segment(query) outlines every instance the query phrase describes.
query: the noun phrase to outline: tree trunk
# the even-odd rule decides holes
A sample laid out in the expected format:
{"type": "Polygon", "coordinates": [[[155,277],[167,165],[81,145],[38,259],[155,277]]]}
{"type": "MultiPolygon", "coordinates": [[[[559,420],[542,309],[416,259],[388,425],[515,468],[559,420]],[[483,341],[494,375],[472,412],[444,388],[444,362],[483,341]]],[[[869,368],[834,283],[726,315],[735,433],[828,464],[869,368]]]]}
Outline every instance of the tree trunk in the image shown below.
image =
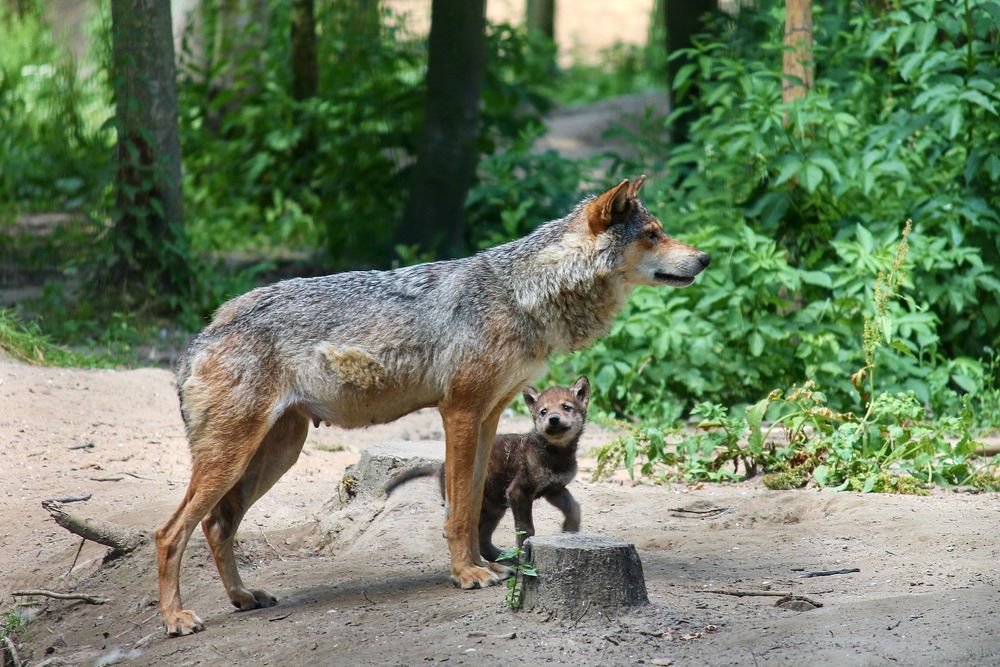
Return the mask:
{"type": "Polygon", "coordinates": [[[291,34],[292,88],[293,97],[298,100],[305,100],[316,96],[318,84],[318,71],[316,45],[316,26],[313,0],[292,0],[291,11],[291,34]]]}
{"type": "Polygon", "coordinates": [[[191,279],[183,221],[180,150],[177,111],[177,97],[170,3],[157,0],[112,0],[113,81],[116,104],[117,144],[116,207],[113,231],[115,254],[109,277],[125,289],[134,280],[168,295],[191,295],[191,279]]]}
{"type": "Polygon", "coordinates": [[[479,125],[480,90],[485,57],[485,0],[433,0],[427,76],[427,97],[423,135],[401,228],[396,241],[408,245],[417,244],[440,255],[457,255],[464,251],[464,201],[474,178],[478,154],[476,144],[479,125]]]}
{"type": "Polygon", "coordinates": [[[526,25],[529,29],[536,30],[547,36],[550,40],[554,40],[554,32],[555,0],[527,0],[526,7],[526,25]]]}
{"type": "Polygon", "coordinates": [[[783,57],[783,101],[787,103],[804,97],[809,89],[813,88],[813,61],[812,52],[813,32],[811,0],[786,0],[786,18],[784,40],[785,51],[783,57]]]}
{"type": "MultiPolygon", "coordinates": [[[[692,37],[707,30],[706,18],[718,9],[716,0],[663,0],[665,7],[663,12],[666,23],[666,47],[668,56],[676,52],[693,46],[692,37]]],[[[675,90],[674,83],[681,68],[694,62],[690,57],[685,56],[667,61],[668,81],[672,110],[682,106],[689,105],[698,97],[699,92],[696,86],[690,84],[685,91],[675,90]]],[[[688,128],[695,115],[689,111],[677,117],[672,129],[672,143],[682,143],[687,141],[688,128]]]]}

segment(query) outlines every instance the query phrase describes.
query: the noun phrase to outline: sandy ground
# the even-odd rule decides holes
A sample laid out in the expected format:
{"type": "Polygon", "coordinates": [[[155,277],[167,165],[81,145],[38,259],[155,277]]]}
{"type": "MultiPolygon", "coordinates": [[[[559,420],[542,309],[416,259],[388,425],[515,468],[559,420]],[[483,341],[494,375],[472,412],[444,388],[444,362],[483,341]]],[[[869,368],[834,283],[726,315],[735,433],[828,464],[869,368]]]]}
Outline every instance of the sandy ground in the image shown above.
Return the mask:
{"type": "MultiPolygon", "coordinates": [[[[102,606],[51,600],[23,610],[29,620],[19,644],[29,665],[158,664],[208,665],[255,664],[416,665],[420,664],[711,665],[1000,665],[1000,587],[997,495],[939,492],[929,497],[900,497],[811,491],[770,492],[753,483],[695,488],[586,482],[586,472],[571,486],[584,509],[584,531],[621,537],[635,543],[644,567],[650,605],[620,614],[589,613],[569,622],[505,608],[502,588],[462,592],[449,585],[447,550],[441,532],[444,511],[431,480],[419,480],[355,513],[335,510],[342,471],[374,442],[441,438],[437,414],[426,410],[387,426],[348,432],[330,428],[313,429],[299,463],[253,508],[242,525],[238,553],[246,581],[275,591],[281,600],[277,607],[238,614],[230,608],[200,532],[186,552],[182,584],[186,605],[196,609],[208,625],[205,632],[185,638],[164,638],[157,618],[154,554],[149,546],[121,559],[102,564],[107,549],[87,542],[77,558],[80,539],[55,525],[39,504],[43,499],[89,492],[92,500],[68,506],[75,512],[150,531],[168,516],[184,492],[189,465],[171,374],[162,370],[92,371],[37,368],[0,359],[0,608],[11,609],[13,590],[33,587],[107,595],[112,601],[102,606]],[[787,590],[821,602],[823,607],[800,613],[775,607],[775,597],[734,597],[699,591],[712,588],[787,590]],[[802,572],[857,567],[860,573],[803,579],[802,572]],[[694,515],[677,508],[724,508],[714,514],[694,515]]],[[[558,531],[559,516],[542,502],[536,512],[539,533],[558,531]]],[[[507,517],[497,533],[501,546],[513,542],[513,524],[507,517]]],[[[507,417],[500,428],[519,431],[529,426],[523,417],[507,417]]],[[[599,444],[613,435],[592,427],[586,445],[599,444]]]]}

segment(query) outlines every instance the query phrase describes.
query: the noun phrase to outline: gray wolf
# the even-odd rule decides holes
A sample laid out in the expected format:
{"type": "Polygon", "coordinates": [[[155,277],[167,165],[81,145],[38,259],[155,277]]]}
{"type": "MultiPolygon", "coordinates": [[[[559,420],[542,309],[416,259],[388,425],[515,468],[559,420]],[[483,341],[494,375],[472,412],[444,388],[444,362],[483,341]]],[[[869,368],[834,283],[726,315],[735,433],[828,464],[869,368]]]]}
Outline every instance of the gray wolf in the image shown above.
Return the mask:
{"type": "MultiPolygon", "coordinates": [[[[535,534],[532,512],[533,502],[542,496],[563,513],[563,532],[579,531],[581,516],[580,506],[566,487],[575,477],[577,471],[576,450],[585,425],[591,389],[587,377],[580,377],[572,388],[557,386],[551,387],[540,393],[532,387],[525,389],[523,397],[533,417],[534,429],[531,433],[498,435],[490,454],[479,523],[479,547],[484,559],[497,562],[502,552],[492,543],[492,536],[509,506],[514,516],[518,547],[522,546],[524,540],[535,534]]],[[[385,491],[387,495],[401,484],[419,477],[437,476],[443,494],[445,487],[445,468],[444,464],[415,467],[402,471],[386,484],[385,491]]]]}
{"type": "Polygon", "coordinates": [[[597,197],[586,198],[566,217],[543,224],[529,235],[466,258],[415,265],[390,271],[347,272],[322,277],[292,279],[252,290],[222,305],[180,360],[176,374],[181,411],[192,456],[191,479],[178,509],[156,532],[161,617],[169,635],[188,635],[205,627],[194,611],[181,608],[180,560],[192,533],[200,522],[230,602],[241,611],[276,604],[273,594],[244,586],[232,550],[237,528],[247,510],[296,462],[313,420],[350,428],[388,422],[420,408],[436,406],[442,416],[446,445],[447,536],[453,583],[465,589],[491,586],[510,574],[509,568],[483,560],[477,534],[487,467],[500,413],[532,378],[543,373],[549,354],[579,349],[605,333],[635,285],[686,287],[709,264],[709,256],[664,234],[662,226],[637,197],[644,178],[622,182],[597,197]]]}

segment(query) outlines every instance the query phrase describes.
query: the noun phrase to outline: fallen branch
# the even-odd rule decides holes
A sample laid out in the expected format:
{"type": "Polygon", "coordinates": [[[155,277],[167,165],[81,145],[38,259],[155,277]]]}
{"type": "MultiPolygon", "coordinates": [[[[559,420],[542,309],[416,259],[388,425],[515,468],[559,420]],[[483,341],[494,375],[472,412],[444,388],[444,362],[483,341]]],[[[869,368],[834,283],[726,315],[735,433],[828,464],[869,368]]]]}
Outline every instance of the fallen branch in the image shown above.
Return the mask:
{"type": "Polygon", "coordinates": [[[67,449],[71,451],[73,450],[90,449],[95,447],[94,443],[82,443],[67,447],[67,449]]]}
{"type": "Polygon", "coordinates": [[[58,501],[43,501],[42,505],[50,514],[57,523],[71,532],[84,538],[112,548],[112,553],[108,555],[113,558],[131,552],[148,541],[149,535],[142,531],[98,519],[80,517],[66,511],[58,501]]]}
{"type": "Polygon", "coordinates": [[[861,572],[859,568],[848,568],[844,569],[833,570],[825,571],[809,572],[800,576],[800,578],[807,578],[838,575],[843,574],[857,573],[861,572]]]}
{"type": "Polygon", "coordinates": [[[109,601],[109,598],[94,595],[79,593],[60,593],[38,589],[34,590],[16,591],[12,592],[12,596],[41,596],[63,600],[79,600],[96,605],[102,605],[109,601]]]}

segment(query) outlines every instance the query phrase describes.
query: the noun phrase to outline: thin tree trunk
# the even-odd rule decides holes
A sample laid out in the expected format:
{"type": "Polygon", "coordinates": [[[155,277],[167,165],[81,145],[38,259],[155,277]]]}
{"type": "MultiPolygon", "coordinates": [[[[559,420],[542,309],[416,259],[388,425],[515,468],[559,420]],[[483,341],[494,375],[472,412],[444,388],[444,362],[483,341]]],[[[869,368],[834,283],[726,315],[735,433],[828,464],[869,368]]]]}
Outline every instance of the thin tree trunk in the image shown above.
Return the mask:
{"type": "Polygon", "coordinates": [[[187,263],[187,245],[184,231],[176,81],[170,3],[159,0],[111,0],[115,98],[118,139],[117,148],[116,205],[113,233],[116,255],[109,277],[126,287],[135,280],[166,294],[189,295],[191,289],[190,270],[187,263]]]}
{"type": "Polygon", "coordinates": [[[813,58],[812,54],[813,32],[811,0],[786,0],[786,18],[784,40],[785,51],[783,57],[783,101],[787,103],[804,97],[813,86],[813,58]]]}
{"type": "MultiPolygon", "coordinates": [[[[692,37],[706,30],[706,18],[718,9],[716,0],[663,0],[665,6],[664,13],[666,24],[667,55],[671,55],[675,52],[693,47],[692,37]]],[[[674,83],[680,70],[686,65],[694,62],[690,57],[682,56],[668,61],[667,67],[670,96],[672,109],[690,104],[700,94],[696,86],[690,84],[682,97],[674,87],[674,83]]],[[[677,117],[672,129],[672,143],[682,143],[687,141],[688,128],[694,117],[694,113],[688,112],[677,117]]]]}
{"type": "Polygon", "coordinates": [[[530,29],[537,30],[548,37],[550,40],[554,40],[555,0],[527,0],[525,17],[526,26],[530,29]]]}
{"type": "Polygon", "coordinates": [[[426,113],[422,139],[402,226],[397,235],[397,242],[409,245],[418,244],[440,255],[457,255],[464,251],[464,201],[474,178],[478,154],[476,144],[479,126],[480,91],[485,57],[485,0],[433,0],[428,60],[426,113]]]}
{"type": "Polygon", "coordinates": [[[313,0],[292,0],[291,11],[291,54],[293,83],[292,88],[293,97],[298,100],[305,100],[316,96],[318,85],[318,70],[316,46],[316,26],[313,0]]]}

